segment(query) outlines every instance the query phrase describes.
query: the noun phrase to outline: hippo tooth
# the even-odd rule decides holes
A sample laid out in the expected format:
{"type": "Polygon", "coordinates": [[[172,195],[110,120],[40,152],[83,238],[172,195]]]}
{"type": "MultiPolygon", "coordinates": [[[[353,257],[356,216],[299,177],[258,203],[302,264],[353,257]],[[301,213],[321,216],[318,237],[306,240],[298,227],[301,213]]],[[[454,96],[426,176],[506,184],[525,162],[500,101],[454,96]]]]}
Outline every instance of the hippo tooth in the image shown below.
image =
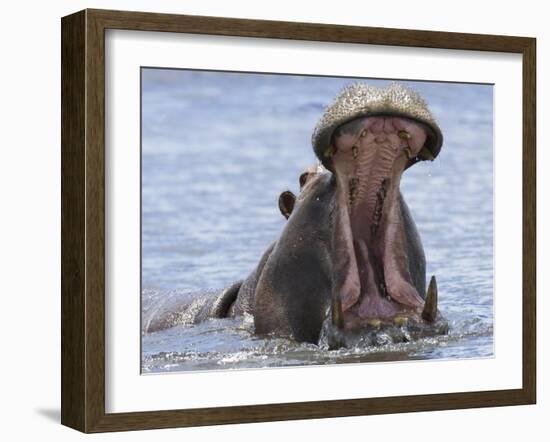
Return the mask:
{"type": "Polygon", "coordinates": [[[343,328],[343,318],[342,305],[340,297],[341,296],[335,295],[332,300],[331,319],[333,325],[340,329],[343,328]]]}
{"type": "Polygon", "coordinates": [[[367,319],[367,324],[375,328],[379,328],[381,325],[381,320],[379,319],[369,319],[368,321],[367,319]]]}
{"type": "Polygon", "coordinates": [[[402,130],[398,132],[399,139],[400,138],[405,140],[409,140],[411,137],[411,135],[406,131],[402,130]]]}
{"type": "Polygon", "coordinates": [[[328,159],[332,158],[335,152],[335,149],[333,145],[330,145],[326,150],[324,153],[324,157],[328,159]]]}
{"type": "Polygon", "coordinates": [[[356,145],[355,144],[352,148],[352,154],[354,159],[356,159],[358,155],[358,146],[356,145]]]}
{"type": "Polygon", "coordinates": [[[408,159],[411,159],[415,156],[413,156],[411,148],[408,146],[406,146],[404,150],[404,151],[406,154],[408,159]]]}
{"type": "Polygon", "coordinates": [[[435,158],[430,150],[424,146],[421,150],[418,155],[421,159],[426,160],[433,161],[434,159],[435,158]]]}
{"type": "Polygon", "coordinates": [[[397,326],[401,327],[407,325],[408,319],[407,317],[399,316],[395,316],[393,319],[393,323],[397,326]]]}
{"type": "Polygon", "coordinates": [[[429,285],[426,296],[424,308],[422,313],[422,317],[425,321],[430,322],[434,322],[436,319],[437,313],[438,293],[436,280],[435,276],[432,276],[429,285]]]}

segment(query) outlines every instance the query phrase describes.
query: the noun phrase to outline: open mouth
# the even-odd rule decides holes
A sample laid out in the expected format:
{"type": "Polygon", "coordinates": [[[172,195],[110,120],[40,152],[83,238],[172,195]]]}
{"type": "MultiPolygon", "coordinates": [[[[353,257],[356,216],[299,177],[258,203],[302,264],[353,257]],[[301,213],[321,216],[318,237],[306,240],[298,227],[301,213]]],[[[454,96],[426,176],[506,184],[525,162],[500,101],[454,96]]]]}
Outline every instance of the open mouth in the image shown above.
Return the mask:
{"type": "Polygon", "coordinates": [[[367,324],[373,327],[389,324],[401,326],[411,322],[435,322],[437,315],[437,289],[433,278],[426,297],[424,291],[425,281],[418,281],[411,269],[411,258],[407,251],[408,243],[411,232],[406,232],[403,220],[406,215],[400,192],[400,179],[406,167],[419,158],[430,159],[430,151],[424,147],[430,130],[425,124],[405,117],[392,115],[376,115],[354,119],[334,131],[331,143],[323,154],[326,160],[330,161],[337,184],[333,234],[333,286],[332,323],[341,329],[352,330],[363,328],[367,324]]]}

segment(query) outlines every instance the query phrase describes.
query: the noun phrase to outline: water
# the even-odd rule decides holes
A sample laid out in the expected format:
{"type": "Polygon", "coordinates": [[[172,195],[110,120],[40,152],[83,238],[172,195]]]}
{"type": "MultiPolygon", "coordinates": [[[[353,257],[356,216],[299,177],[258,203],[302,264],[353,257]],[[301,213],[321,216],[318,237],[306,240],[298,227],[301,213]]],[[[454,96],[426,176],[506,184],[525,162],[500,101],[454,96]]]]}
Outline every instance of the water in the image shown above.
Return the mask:
{"type": "MultiPolygon", "coordinates": [[[[311,132],[324,108],[351,79],[147,69],[142,70],[142,302],[145,309],[178,297],[193,297],[222,288],[247,275],[255,267],[265,248],[278,237],[285,221],[277,206],[278,195],[285,190],[299,191],[298,177],[307,166],[317,163],[310,144],[311,132]]],[[[280,338],[262,339],[254,336],[251,318],[211,320],[194,326],[179,326],[142,336],[142,372],[249,368],[433,358],[467,358],[490,357],[493,353],[493,91],[492,86],[405,81],[425,98],[438,121],[445,139],[441,155],[432,163],[421,163],[404,172],[401,188],[422,238],[427,260],[427,273],[437,275],[441,311],[450,323],[450,335],[404,344],[327,351],[310,344],[299,344],[280,338]]],[[[386,85],[387,81],[367,80],[374,85],[386,85]]]]}

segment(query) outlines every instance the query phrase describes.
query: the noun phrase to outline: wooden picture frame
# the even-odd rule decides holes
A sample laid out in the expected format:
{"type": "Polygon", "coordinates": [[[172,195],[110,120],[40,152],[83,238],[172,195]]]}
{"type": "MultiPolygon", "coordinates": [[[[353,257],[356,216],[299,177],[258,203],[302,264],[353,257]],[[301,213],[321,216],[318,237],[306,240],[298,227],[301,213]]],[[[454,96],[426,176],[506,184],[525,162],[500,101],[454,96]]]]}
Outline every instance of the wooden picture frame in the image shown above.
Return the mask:
{"type": "Polygon", "coordinates": [[[99,432],[346,416],[530,404],[536,401],[536,169],[536,42],[534,38],[316,24],[100,10],[85,10],[62,18],[62,307],[62,401],[61,420],[64,425],[86,432],[99,432]],[[498,52],[521,54],[523,71],[523,324],[522,387],[517,389],[290,403],[106,414],[105,407],[105,80],[105,33],[107,29],[132,30],[331,42],[498,52]]]}

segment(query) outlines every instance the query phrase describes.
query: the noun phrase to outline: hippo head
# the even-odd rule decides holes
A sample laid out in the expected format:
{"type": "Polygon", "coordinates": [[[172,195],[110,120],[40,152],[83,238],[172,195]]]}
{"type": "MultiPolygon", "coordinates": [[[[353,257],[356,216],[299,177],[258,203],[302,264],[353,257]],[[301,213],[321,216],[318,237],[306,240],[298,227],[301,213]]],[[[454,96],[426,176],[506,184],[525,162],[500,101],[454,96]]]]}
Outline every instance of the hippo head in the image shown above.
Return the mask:
{"type": "MultiPolygon", "coordinates": [[[[442,133],[423,100],[415,91],[395,83],[381,89],[360,83],[356,83],[346,88],[325,111],[313,133],[312,142],[315,153],[324,167],[331,172],[336,187],[331,222],[332,302],[322,331],[331,346],[349,345],[359,339],[380,339],[405,340],[417,332],[419,336],[447,333],[447,324],[437,309],[437,285],[433,276],[426,292],[425,261],[420,239],[400,192],[400,179],[405,170],[419,161],[436,159],[442,146],[442,133]]],[[[313,186],[319,171],[309,170],[303,178],[305,192],[308,185],[313,186]]]]}

